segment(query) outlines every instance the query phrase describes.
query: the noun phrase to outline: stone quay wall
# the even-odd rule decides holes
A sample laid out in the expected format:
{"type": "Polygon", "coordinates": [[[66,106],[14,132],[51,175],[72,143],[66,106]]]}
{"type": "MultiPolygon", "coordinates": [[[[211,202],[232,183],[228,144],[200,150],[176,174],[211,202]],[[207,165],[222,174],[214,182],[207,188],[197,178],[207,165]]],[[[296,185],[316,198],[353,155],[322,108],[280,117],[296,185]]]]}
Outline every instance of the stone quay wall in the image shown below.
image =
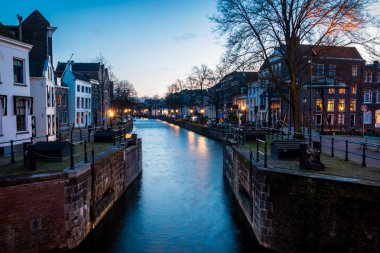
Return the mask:
{"type": "Polygon", "coordinates": [[[365,182],[353,179],[312,173],[303,171],[271,168],[265,170],[260,163],[250,162],[249,153],[227,145],[224,150],[223,170],[226,180],[230,186],[241,208],[259,243],[263,246],[279,252],[380,252],[380,184],[375,182],[365,182]]]}
{"type": "Polygon", "coordinates": [[[77,164],[75,169],[56,173],[37,174],[28,177],[0,178],[0,246],[1,252],[36,252],[57,249],[71,249],[77,246],[101,220],[107,212],[125,191],[132,181],[142,173],[142,146],[141,139],[137,139],[137,144],[126,148],[114,148],[95,158],[95,163],[77,164]]]}
{"type": "MultiPolygon", "coordinates": [[[[249,153],[236,147],[226,146],[223,153],[223,173],[248,223],[256,237],[260,245],[278,252],[308,252],[312,253],[337,252],[380,252],[380,183],[373,181],[366,181],[297,170],[277,168],[263,168],[262,162],[251,161],[249,153]]],[[[183,122],[164,118],[164,120],[218,141],[224,141],[224,134],[222,130],[194,125],[189,122],[183,122]]]]}

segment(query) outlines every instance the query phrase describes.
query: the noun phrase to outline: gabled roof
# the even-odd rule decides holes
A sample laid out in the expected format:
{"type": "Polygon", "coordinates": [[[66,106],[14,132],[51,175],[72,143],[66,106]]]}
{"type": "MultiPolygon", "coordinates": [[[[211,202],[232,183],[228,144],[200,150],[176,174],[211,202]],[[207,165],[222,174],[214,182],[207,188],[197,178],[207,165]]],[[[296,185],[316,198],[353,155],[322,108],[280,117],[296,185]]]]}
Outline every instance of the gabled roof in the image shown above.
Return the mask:
{"type": "Polygon", "coordinates": [[[48,25],[49,26],[50,26],[50,22],[37,10],[34,10],[23,22],[23,23],[27,23],[31,17],[36,16],[38,16],[44,20],[48,25]]]}
{"type": "Polygon", "coordinates": [[[16,40],[17,39],[11,31],[5,26],[0,22],[0,35],[8,38],[16,40]]]}
{"type": "Polygon", "coordinates": [[[317,59],[318,58],[331,58],[348,59],[352,59],[363,60],[363,59],[356,47],[334,46],[317,46],[313,45],[301,44],[299,48],[300,55],[306,56],[310,56],[313,50],[315,51],[317,59]]]}
{"type": "MultiPolygon", "coordinates": [[[[101,64],[99,62],[97,63],[77,63],[73,62],[72,65],[72,71],[83,73],[92,78],[93,79],[98,80],[99,78],[99,72],[101,64]]],[[[58,62],[58,64],[56,68],[56,75],[59,77],[61,77],[66,67],[67,63],[62,62],[58,62]]]]}
{"type": "Polygon", "coordinates": [[[76,72],[72,71],[73,74],[75,79],[77,80],[86,81],[84,82],[89,82],[89,77],[81,73],[76,72]]]}

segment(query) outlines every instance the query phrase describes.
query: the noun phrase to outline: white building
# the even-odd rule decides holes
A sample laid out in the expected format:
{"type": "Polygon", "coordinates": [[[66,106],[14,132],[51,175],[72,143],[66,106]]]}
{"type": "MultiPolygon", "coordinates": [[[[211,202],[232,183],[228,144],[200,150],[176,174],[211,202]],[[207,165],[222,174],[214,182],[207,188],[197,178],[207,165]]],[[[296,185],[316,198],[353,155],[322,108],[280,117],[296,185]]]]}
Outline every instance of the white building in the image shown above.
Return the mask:
{"type": "Polygon", "coordinates": [[[37,137],[39,141],[45,141],[48,134],[49,141],[53,141],[56,139],[55,134],[56,134],[55,117],[56,113],[55,96],[55,87],[54,74],[53,67],[51,63],[51,57],[47,55],[42,73],[42,76],[30,77],[31,87],[31,94],[33,97],[35,110],[33,115],[35,123],[35,127],[33,135],[37,137]]]}
{"type": "Polygon", "coordinates": [[[29,75],[29,52],[32,48],[32,45],[18,41],[14,38],[12,34],[7,31],[5,27],[0,24],[0,154],[9,151],[6,147],[10,145],[9,141],[14,140],[16,145],[21,144],[23,140],[30,138],[32,133],[31,123],[31,115],[33,111],[33,100],[31,97],[29,75]]]}
{"type": "Polygon", "coordinates": [[[265,80],[260,80],[260,79],[248,84],[247,103],[248,122],[249,121],[253,123],[253,124],[257,126],[261,126],[265,123],[267,122],[268,114],[268,110],[267,95],[263,93],[265,93],[265,89],[261,88],[261,82],[265,82],[265,80]]]}
{"type": "Polygon", "coordinates": [[[85,127],[92,124],[91,105],[92,94],[91,91],[93,85],[98,85],[98,81],[78,72],[72,71],[72,62],[69,62],[66,66],[66,68],[62,75],[62,80],[69,88],[69,124],[70,126],[79,127],[85,127]]]}

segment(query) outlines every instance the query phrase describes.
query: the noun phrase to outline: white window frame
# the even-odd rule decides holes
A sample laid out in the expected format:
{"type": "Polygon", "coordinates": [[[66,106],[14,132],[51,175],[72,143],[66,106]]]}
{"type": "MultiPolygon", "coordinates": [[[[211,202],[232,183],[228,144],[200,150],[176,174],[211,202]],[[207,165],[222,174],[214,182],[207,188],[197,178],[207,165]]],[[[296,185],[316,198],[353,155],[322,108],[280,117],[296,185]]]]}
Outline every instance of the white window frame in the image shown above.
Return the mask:
{"type": "Polygon", "coordinates": [[[372,103],[372,90],[368,89],[367,89],[365,91],[364,89],[363,97],[364,95],[363,99],[364,103],[369,104],[367,103],[372,103]]]}
{"type": "Polygon", "coordinates": [[[339,126],[344,125],[344,113],[338,113],[338,124],[339,126]]]}
{"type": "Polygon", "coordinates": [[[327,111],[330,112],[334,112],[335,104],[335,100],[334,99],[330,99],[328,100],[327,111]],[[331,102],[332,100],[332,110],[329,110],[329,102],[331,102]]]}
{"type": "Polygon", "coordinates": [[[364,116],[363,114],[364,120],[364,124],[372,124],[372,111],[371,111],[364,112],[364,116]]]}
{"type": "Polygon", "coordinates": [[[322,123],[322,114],[316,114],[316,122],[315,122],[317,126],[320,126],[322,123]]]}
{"type": "Polygon", "coordinates": [[[357,65],[353,65],[352,68],[352,76],[357,76],[357,71],[358,73],[357,69],[358,71],[358,66],[357,65]]]}

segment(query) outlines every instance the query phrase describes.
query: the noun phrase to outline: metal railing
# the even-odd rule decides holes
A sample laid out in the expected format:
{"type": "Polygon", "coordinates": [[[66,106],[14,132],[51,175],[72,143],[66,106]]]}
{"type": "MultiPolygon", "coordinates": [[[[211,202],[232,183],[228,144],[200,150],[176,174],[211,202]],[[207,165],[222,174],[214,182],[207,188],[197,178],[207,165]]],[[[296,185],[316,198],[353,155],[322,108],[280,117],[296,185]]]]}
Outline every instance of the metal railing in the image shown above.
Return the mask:
{"type": "MultiPolygon", "coordinates": [[[[59,131],[55,134],[52,135],[38,136],[2,142],[0,144],[4,149],[10,151],[0,154],[0,168],[6,166],[10,164],[14,164],[18,161],[24,161],[24,165],[27,164],[26,160],[27,151],[27,147],[32,144],[40,141],[53,142],[48,139],[52,136],[56,136],[56,141],[66,141],[70,143],[70,168],[74,169],[74,157],[79,157],[77,156],[83,155],[83,160],[86,164],[88,161],[88,155],[87,144],[94,140],[94,136],[97,131],[105,129],[103,127],[89,127],[87,128],[69,129],[65,131],[59,131]],[[83,152],[75,153],[75,146],[84,144],[84,148],[83,152]]],[[[113,139],[113,143],[114,147],[118,142],[119,147],[125,140],[126,129],[124,125],[112,129],[119,130],[119,134],[115,135],[113,139]]],[[[35,155],[48,159],[62,159],[62,157],[58,157],[48,156],[41,154],[35,152],[35,155]]],[[[90,151],[94,153],[94,150],[90,151]]]]}

